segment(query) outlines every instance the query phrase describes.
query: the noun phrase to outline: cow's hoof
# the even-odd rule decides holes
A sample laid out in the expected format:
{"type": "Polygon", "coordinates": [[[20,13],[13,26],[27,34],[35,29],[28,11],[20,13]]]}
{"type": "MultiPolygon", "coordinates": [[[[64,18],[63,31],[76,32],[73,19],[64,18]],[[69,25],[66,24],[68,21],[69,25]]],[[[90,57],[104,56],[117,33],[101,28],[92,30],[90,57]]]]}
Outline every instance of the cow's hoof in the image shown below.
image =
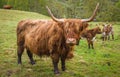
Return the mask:
{"type": "Polygon", "coordinates": [[[59,75],[61,73],[58,71],[54,71],[55,76],[56,75],[59,75]]]}
{"type": "Polygon", "coordinates": [[[23,64],[18,62],[18,65],[22,65],[23,64]]]}
{"type": "Polygon", "coordinates": [[[34,60],[33,62],[31,62],[32,65],[36,64],[34,60]]]}
{"type": "Polygon", "coordinates": [[[67,69],[63,68],[62,67],[62,71],[65,71],[67,69]]]}

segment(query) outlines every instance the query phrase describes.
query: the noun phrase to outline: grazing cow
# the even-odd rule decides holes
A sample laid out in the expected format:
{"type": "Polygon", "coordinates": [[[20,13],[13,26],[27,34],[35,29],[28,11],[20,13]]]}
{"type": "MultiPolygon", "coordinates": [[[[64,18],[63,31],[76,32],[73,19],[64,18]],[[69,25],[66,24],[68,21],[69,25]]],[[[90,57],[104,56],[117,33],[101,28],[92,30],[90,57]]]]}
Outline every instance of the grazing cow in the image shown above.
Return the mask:
{"type": "Polygon", "coordinates": [[[89,50],[91,45],[92,49],[94,49],[94,47],[93,43],[95,39],[96,34],[101,34],[102,32],[100,28],[101,27],[97,27],[92,29],[86,30],[84,30],[81,34],[81,38],[86,38],[87,40],[89,50]]]}
{"type": "Polygon", "coordinates": [[[3,9],[11,9],[13,7],[10,5],[5,5],[4,4],[3,9]]]}
{"type": "Polygon", "coordinates": [[[97,4],[96,8],[92,16],[88,19],[58,19],[55,17],[53,15],[48,7],[47,8],[50,15],[52,19],[53,20],[22,20],[22,21],[18,23],[17,30],[17,50],[18,60],[18,64],[21,64],[21,57],[24,50],[25,48],[27,51],[27,53],[30,60],[31,64],[35,64],[34,59],[33,61],[33,56],[32,52],[33,53],[37,55],[40,56],[46,55],[51,57],[52,59],[53,64],[54,68],[54,72],[55,74],[59,74],[58,65],[59,59],[61,59],[61,67],[64,72],[66,68],[65,65],[65,61],[67,57],[71,57],[73,52],[74,45],[78,45],[79,43],[79,36],[82,31],[88,26],[88,22],[92,21],[94,18],[96,14],[99,4],[97,4]]]}
{"type": "Polygon", "coordinates": [[[102,27],[103,25],[102,34],[102,39],[103,41],[110,40],[110,34],[112,37],[113,40],[114,38],[114,33],[113,29],[112,24],[103,24],[102,27]]]}

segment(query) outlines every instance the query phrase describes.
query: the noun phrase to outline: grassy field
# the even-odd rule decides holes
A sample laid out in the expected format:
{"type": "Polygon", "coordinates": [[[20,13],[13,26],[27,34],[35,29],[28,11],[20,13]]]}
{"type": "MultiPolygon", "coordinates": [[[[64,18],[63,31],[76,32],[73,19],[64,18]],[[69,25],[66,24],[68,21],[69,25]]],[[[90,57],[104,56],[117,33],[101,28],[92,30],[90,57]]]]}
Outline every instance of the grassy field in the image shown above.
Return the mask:
{"type": "MultiPolygon", "coordinates": [[[[17,61],[16,48],[17,50],[16,41],[16,27],[18,22],[23,19],[49,19],[49,17],[40,14],[29,12],[20,11],[12,10],[4,10],[0,9],[0,77],[54,77],[52,63],[50,58],[48,57],[47,59],[46,57],[40,58],[38,56],[34,55],[34,59],[38,62],[33,66],[29,64],[29,60],[26,53],[25,51],[22,57],[23,65],[17,65],[17,61]]],[[[100,35],[97,35],[97,38],[94,44],[95,44],[95,49],[88,49],[86,40],[82,40],[80,41],[80,45],[75,47],[75,55],[73,59],[66,61],[67,72],[62,72],[60,68],[60,71],[61,73],[59,77],[120,77],[120,23],[118,22],[114,24],[115,34],[115,40],[111,40],[103,42],[102,41],[100,38],[100,35]]],[[[98,22],[92,22],[93,25],[97,23],[98,22]]],[[[61,66],[59,62],[59,69],[60,67],[61,66]]]]}

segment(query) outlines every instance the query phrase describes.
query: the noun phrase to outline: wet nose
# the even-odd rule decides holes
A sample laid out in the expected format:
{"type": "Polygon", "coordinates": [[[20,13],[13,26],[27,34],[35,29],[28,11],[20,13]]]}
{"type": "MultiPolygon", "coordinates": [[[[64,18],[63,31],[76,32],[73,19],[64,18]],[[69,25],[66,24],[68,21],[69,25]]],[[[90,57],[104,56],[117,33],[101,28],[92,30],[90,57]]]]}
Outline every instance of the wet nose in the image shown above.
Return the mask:
{"type": "Polygon", "coordinates": [[[74,42],[76,40],[74,38],[70,38],[68,39],[70,42],[74,42]]]}
{"type": "Polygon", "coordinates": [[[76,44],[76,39],[74,38],[68,38],[66,41],[66,43],[71,44],[69,43],[73,44],[76,44]]]}

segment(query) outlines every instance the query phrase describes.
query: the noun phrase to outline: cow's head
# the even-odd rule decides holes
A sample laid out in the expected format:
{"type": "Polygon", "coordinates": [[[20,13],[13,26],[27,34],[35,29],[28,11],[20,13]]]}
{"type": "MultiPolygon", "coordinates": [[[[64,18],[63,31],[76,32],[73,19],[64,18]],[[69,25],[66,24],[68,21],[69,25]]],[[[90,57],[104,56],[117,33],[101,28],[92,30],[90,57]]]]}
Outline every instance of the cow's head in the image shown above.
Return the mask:
{"type": "Polygon", "coordinates": [[[64,25],[64,34],[66,39],[66,43],[72,45],[78,45],[79,43],[80,35],[83,30],[87,28],[88,24],[89,23],[83,22],[82,23],[80,19],[66,19],[63,25],[64,25]]]}
{"type": "Polygon", "coordinates": [[[96,15],[96,13],[98,9],[99,3],[98,3],[96,7],[92,16],[88,19],[58,19],[55,17],[54,16],[51,12],[49,8],[47,6],[48,11],[50,15],[53,20],[53,21],[57,22],[59,26],[63,29],[66,42],[66,44],[71,45],[78,45],[79,44],[80,34],[80,33],[88,27],[88,22],[92,21],[95,17],[96,15]]]}
{"type": "Polygon", "coordinates": [[[102,32],[104,33],[105,31],[105,34],[108,30],[108,24],[102,24],[103,27],[102,32]]]}
{"type": "Polygon", "coordinates": [[[97,34],[101,34],[102,32],[100,27],[99,26],[95,28],[97,29],[95,29],[97,34]]]}
{"type": "Polygon", "coordinates": [[[100,34],[102,33],[102,31],[99,24],[96,24],[95,33],[100,34]]]}

